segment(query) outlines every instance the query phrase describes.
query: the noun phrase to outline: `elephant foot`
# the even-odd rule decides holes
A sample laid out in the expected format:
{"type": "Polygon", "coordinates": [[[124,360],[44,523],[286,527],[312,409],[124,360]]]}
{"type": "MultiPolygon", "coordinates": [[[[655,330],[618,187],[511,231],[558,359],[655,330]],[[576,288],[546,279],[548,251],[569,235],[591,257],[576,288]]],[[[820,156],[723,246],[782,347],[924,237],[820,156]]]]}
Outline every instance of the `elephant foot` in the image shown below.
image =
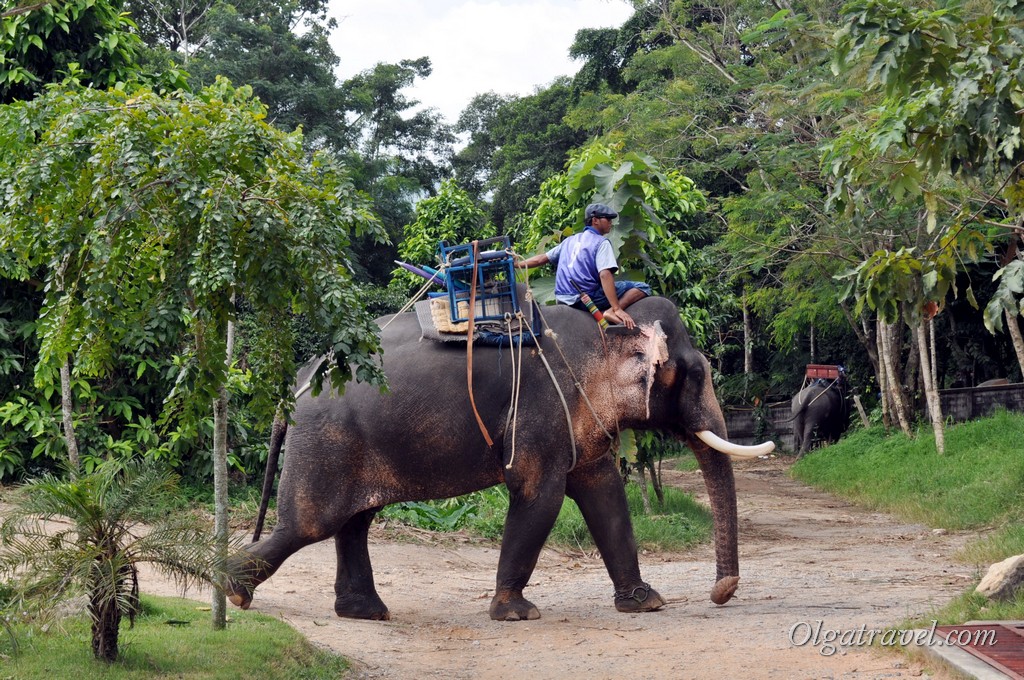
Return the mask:
{"type": "Polygon", "coordinates": [[[736,592],[740,578],[739,576],[728,576],[722,578],[717,581],[711,592],[711,600],[716,604],[720,605],[724,604],[730,600],[736,592]]]}
{"type": "Polygon", "coordinates": [[[252,593],[245,587],[234,580],[229,578],[225,583],[225,593],[229,601],[243,610],[247,610],[250,606],[252,601],[252,593]]]}
{"type": "Polygon", "coordinates": [[[540,613],[536,606],[522,596],[521,592],[506,592],[497,592],[490,603],[489,613],[491,620],[501,621],[535,620],[540,618],[540,613]]]}
{"type": "Polygon", "coordinates": [[[615,604],[617,611],[625,613],[634,613],[652,611],[656,611],[667,603],[649,584],[643,583],[639,586],[615,591],[615,604]]]}
{"type": "Polygon", "coordinates": [[[337,616],[346,618],[387,621],[391,619],[390,612],[381,599],[375,593],[371,596],[350,594],[336,597],[335,610],[337,616]]]}

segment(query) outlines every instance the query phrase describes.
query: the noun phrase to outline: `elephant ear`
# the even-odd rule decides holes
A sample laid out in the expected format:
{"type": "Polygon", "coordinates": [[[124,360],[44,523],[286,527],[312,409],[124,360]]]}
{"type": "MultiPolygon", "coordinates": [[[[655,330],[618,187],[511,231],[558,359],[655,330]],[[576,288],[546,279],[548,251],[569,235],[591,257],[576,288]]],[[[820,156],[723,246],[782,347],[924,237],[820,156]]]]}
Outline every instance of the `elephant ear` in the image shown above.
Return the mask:
{"type": "Polygon", "coordinates": [[[650,397],[657,367],[667,361],[669,357],[666,334],[658,320],[652,324],[637,325],[635,333],[609,335],[610,343],[609,351],[611,365],[606,367],[607,375],[611,375],[619,406],[623,414],[650,419],[650,397]]]}

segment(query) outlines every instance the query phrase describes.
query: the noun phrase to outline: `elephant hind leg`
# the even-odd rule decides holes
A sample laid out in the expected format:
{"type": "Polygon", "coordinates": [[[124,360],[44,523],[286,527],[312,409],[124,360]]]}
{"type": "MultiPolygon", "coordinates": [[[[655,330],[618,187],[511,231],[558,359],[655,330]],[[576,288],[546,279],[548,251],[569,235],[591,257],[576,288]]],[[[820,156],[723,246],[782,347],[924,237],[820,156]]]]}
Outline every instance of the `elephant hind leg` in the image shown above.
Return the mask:
{"type": "Polygon", "coordinates": [[[340,617],[376,620],[390,620],[390,612],[377,593],[375,588],[367,543],[369,527],[379,508],[375,508],[360,513],[352,517],[335,536],[337,559],[337,575],[335,583],[335,612],[340,617]]]}

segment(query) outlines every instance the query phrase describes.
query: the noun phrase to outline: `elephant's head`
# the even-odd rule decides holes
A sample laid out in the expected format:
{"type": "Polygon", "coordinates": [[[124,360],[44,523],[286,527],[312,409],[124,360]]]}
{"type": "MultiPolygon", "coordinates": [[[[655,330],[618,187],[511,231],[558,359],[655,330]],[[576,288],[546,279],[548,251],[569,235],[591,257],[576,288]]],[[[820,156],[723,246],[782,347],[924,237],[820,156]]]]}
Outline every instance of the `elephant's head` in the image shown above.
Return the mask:
{"type": "Polygon", "coordinates": [[[638,334],[609,334],[610,354],[622,362],[618,377],[623,389],[642,392],[629,397],[634,413],[629,414],[629,426],[666,429],[687,442],[701,466],[715,520],[715,542],[717,561],[717,580],[710,597],[717,605],[727,602],[735,592],[739,579],[735,482],[730,457],[753,458],[774,451],[774,443],[768,442],[755,446],[741,446],[728,441],[724,416],[713,390],[709,362],[693,345],[674,305],[666,299],[652,298],[636,304],[631,310],[640,330],[638,334]],[[637,376],[623,375],[637,371],[637,376]]]}

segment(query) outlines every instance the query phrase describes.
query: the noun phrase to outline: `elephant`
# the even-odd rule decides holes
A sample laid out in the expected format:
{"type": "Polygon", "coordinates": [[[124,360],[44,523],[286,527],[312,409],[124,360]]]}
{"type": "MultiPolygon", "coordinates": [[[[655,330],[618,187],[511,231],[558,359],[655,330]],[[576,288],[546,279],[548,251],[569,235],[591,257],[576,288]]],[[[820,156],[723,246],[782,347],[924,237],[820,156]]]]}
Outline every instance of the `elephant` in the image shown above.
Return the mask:
{"type": "Polygon", "coordinates": [[[735,484],[730,456],[755,457],[775,449],[773,442],[744,447],[728,443],[724,418],[712,388],[709,362],[693,345],[672,301],[651,296],[630,307],[637,329],[613,328],[603,331],[589,313],[560,304],[537,311],[548,331],[536,330],[536,346],[506,347],[473,346],[471,369],[467,368],[467,344],[424,340],[415,313],[398,314],[380,334],[388,391],[363,383],[349,384],[342,396],[304,391],[297,397],[285,437],[285,453],[278,494],[278,521],[270,536],[253,543],[229,560],[225,590],[232,604],[248,609],[256,587],[272,575],[290,555],[307,545],[334,537],[337,557],[335,613],[341,617],[387,621],[391,615],[375,588],[366,538],[375,514],[388,504],[456,496],[504,483],[510,498],[498,559],[495,592],[488,608],[491,619],[505,621],[539,619],[540,611],[522,595],[566,495],[577,503],[613,583],[615,608],[622,612],[654,611],[666,601],[642,579],[623,483],[610,443],[616,428],[662,428],[688,442],[703,471],[713,513],[717,573],[710,599],[720,605],[732,598],[739,581],[735,484]]]}
{"type": "Polygon", "coordinates": [[[794,446],[798,459],[803,457],[812,446],[816,433],[819,439],[832,443],[836,442],[848,427],[851,412],[848,393],[848,386],[845,373],[840,367],[838,378],[832,381],[821,379],[815,380],[793,397],[791,404],[791,418],[793,422],[794,446]]]}

